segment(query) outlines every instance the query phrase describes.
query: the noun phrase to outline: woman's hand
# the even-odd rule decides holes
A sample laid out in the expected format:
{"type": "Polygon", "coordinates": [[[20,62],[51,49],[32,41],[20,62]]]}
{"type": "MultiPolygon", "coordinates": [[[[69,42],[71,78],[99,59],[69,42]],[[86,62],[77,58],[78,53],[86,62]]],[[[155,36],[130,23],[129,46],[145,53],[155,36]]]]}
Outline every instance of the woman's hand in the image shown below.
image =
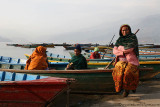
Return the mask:
{"type": "Polygon", "coordinates": [[[127,54],[129,52],[123,51],[123,54],[127,54]]]}
{"type": "Polygon", "coordinates": [[[75,69],[73,67],[73,63],[69,63],[66,68],[67,70],[71,69],[75,69]]]}

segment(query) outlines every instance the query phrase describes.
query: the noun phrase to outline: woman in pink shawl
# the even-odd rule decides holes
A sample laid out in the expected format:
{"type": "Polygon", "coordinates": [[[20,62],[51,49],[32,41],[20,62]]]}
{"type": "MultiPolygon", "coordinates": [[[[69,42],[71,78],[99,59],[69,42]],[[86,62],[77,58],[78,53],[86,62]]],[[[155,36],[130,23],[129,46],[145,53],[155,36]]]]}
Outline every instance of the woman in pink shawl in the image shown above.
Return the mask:
{"type": "Polygon", "coordinates": [[[129,93],[131,89],[135,94],[139,81],[139,72],[138,68],[139,64],[138,55],[139,57],[138,45],[138,41],[136,35],[131,32],[131,29],[129,25],[122,25],[120,28],[120,33],[119,31],[120,36],[116,42],[114,47],[113,52],[116,56],[116,61],[115,68],[113,70],[113,74],[112,72],[113,79],[115,83],[115,88],[116,92],[121,92],[119,91],[124,90],[123,95],[125,97],[126,97],[130,94],[129,93]]]}

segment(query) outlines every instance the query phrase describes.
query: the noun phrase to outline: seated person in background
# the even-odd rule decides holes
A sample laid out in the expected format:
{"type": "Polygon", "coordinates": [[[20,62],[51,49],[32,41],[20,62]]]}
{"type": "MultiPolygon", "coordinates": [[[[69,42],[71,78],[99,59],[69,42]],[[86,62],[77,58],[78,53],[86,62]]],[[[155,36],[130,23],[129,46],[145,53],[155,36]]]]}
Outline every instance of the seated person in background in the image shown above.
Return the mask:
{"type": "Polygon", "coordinates": [[[71,69],[87,69],[87,63],[86,59],[81,53],[81,47],[79,44],[75,47],[74,52],[75,54],[71,59],[70,63],[68,64],[66,69],[68,70],[71,69]]]}
{"type": "Polygon", "coordinates": [[[47,70],[48,68],[48,62],[46,52],[46,48],[42,46],[38,46],[34,51],[27,61],[26,64],[25,69],[28,70],[47,70]]]}
{"type": "Polygon", "coordinates": [[[94,50],[95,51],[91,54],[90,59],[101,59],[101,57],[100,53],[97,52],[99,52],[99,48],[97,47],[95,47],[94,50]]]}

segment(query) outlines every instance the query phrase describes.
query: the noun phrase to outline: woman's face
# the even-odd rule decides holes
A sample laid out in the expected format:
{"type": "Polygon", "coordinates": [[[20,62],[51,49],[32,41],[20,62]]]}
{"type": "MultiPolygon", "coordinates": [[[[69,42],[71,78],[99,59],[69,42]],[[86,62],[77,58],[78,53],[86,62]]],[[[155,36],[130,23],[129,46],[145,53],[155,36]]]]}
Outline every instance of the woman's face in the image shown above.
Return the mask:
{"type": "Polygon", "coordinates": [[[121,31],[123,36],[124,36],[130,33],[128,27],[123,27],[121,31]]]}
{"type": "Polygon", "coordinates": [[[76,56],[80,55],[81,53],[78,49],[74,49],[74,52],[76,56]]]}

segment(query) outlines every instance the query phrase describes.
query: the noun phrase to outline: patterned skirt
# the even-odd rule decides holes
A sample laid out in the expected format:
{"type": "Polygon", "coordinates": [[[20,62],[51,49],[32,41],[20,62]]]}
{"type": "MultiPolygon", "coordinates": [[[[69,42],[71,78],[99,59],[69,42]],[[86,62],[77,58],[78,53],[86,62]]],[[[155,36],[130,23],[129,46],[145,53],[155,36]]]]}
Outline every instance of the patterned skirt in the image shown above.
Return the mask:
{"type": "Polygon", "coordinates": [[[128,63],[122,61],[118,61],[120,62],[117,62],[114,69],[113,70],[113,74],[112,72],[113,79],[115,83],[115,88],[116,92],[120,92],[122,89],[129,90],[135,90],[137,88],[139,81],[139,71],[138,66],[128,63]]]}

